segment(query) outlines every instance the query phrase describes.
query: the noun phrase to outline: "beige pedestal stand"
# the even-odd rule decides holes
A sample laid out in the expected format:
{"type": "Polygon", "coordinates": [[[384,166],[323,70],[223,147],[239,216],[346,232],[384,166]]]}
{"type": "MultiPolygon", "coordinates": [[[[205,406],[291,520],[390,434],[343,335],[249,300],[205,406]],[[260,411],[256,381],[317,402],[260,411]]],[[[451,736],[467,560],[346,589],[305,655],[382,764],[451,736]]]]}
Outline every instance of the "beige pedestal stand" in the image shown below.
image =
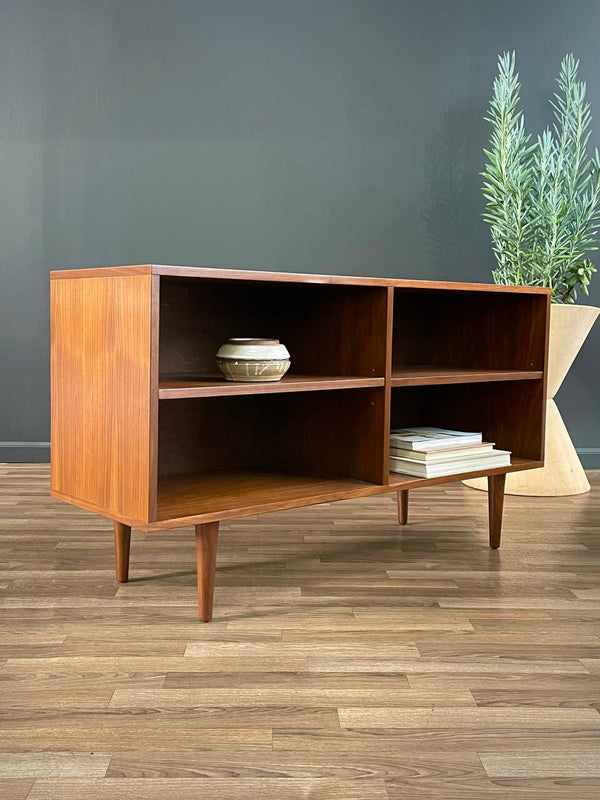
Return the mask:
{"type": "MultiPolygon", "coordinates": [[[[589,306],[552,304],[551,308],[549,350],[545,448],[545,466],[539,469],[507,474],[505,494],[532,496],[561,496],[581,494],[589,491],[590,486],[582,466],[557,407],[553,399],[600,312],[599,308],[589,306]]],[[[482,490],[487,490],[487,478],[464,481],[465,485],[482,490]]]]}

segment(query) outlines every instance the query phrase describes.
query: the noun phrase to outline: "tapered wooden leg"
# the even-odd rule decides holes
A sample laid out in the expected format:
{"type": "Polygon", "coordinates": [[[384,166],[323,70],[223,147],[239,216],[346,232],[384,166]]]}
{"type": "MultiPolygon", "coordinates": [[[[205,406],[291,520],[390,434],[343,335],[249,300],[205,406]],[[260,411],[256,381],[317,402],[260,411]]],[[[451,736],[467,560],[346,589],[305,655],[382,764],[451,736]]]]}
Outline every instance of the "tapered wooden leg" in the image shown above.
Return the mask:
{"type": "Polygon", "coordinates": [[[400,525],[406,525],[408,521],[408,508],[409,494],[408,490],[401,490],[397,492],[398,512],[398,520],[400,525]]]}
{"type": "Polygon", "coordinates": [[[488,476],[488,501],[489,523],[489,541],[491,549],[496,549],[500,547],[505,485],[506,474],[488,476]]]}
{"type": "Polygon", "coordinates": [[[115,520],[114,525],[115,557],[116,580],[120,582],[128,582],[130,543],[131,527],[116,521],[115,520]]]}
{"type": "Polygon", "coordinates": [[[214,588],[216,568],[216,560],[219,522],[195,525],[197,572],[198,600],[198,612],[200,621],[209,622],[212,617],[214,588]]]}

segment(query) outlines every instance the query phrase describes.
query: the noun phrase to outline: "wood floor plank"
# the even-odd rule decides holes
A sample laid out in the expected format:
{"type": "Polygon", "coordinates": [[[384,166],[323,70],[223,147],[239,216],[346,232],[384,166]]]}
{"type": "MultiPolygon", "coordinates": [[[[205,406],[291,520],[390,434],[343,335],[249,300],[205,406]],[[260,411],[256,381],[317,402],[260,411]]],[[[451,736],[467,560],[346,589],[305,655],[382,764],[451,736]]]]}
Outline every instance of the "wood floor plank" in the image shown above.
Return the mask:
{"type": "Polygon", "coordinates": [[[185,779],[169,779],[108,778],[91,780],[36,780],[27,800],[80,800],[85,794],[97,800],[164,800],[169,797],[176,797],[180,800],[198,800],[200,791],[202,800],[246,800],[253,796],[260,796],[262,800],[297,800],[304,797],[313,800],[388,800],[384,780],[371,780],[349,781],[322,779],[280,779],[264,778],[224,779],[204,778],[200,781],[185,779]]]}
{"type": "Polygon", "coordinates": [[[533,728],[550,729],[573,725],[588,730],[600,729],[600,715],[595,709],[529,708],[436,708],[428,709],[391,707],[387,708],[373,707],[339,708],[340,726],[350,728],[425,728],[484,727],[529,729],[533,728]]]}
{"type": "Polygon", "coordinates": [[[136,715],[119,726],[96,726],[93,720],[50,720],[48,725],[41,724],[35,718],[21,725],[11,727],[0,723],[0,737],[3,749],[15,752],[27,752],[51,746],[59,750],[78,749],[82,750],[122,752],[138,748],[142,742],[150,749],[165,748],[166,744],[174,751],[196,747],[205,750],[215,747],[236,749],[240,747],[271,751],[272,744],[272,728],[229,728],[199,727],[198,725],[170,724],[154,725],[154,719],[145,724],[136,715]]]}
{"type": "Polygon", "coordinates": [[[370,689],[366,687],[351,689],[346,686],[338,689],[328,688],[302,688],[292,685],[286,688],[266,686],[249,688],[243,687],[233,689],[211,688],[210,693],[203,689],[116,689],[110,702],[110,708],[166,708],[170,709],[187,708],[201,709],[206,706],[225,708],[243,706],[251,707],[285,705],[293,706],[322,707],[332,706],[339,709],[355,705],[359,701],[374,706],[432,706],[474,706],[475,702],[470,692],[417,692],[402,688],[396,690],[389,688],[383,693],[380,688],[370,689]]]}
{"type": "Polygon", "coordinates": [[[70,726],[88,729],[126,729],[135,724],[138,729],[143,727],[163,730],[163,735],[168,736],[172,730],[201,727],[223,729],[228,728],[269,729],[289,724],[299,727],[339,728],[338,714],[336,706],[298,705],[215,706],[205,705],[198,707],[172,708],[154,703],[151,707],[111,708],[91,711],[74,707],[70,711],[46,709],[0,709],[0,733],[22,729],[31,729],[36,719],[45,725],[66,728],[70,726]]]}
{"type": "Polygon", "coordinates": [[[543,678],[534,672],[522,673],[517,671],[496,673],[469,673],[458,670],[453,673],[444,672],[436,673],[406,674],[407,680],[410,686],[424,690],[462,689],[474,692],[507,692],[518,691],[530,693],[545,691],[567,696],[572,691],[581,695],[588,692],[592,695],[600,690],[600,676],[592,676],[588,673],[566,674],[544,674],[543,678]]]}
{"type": "Polygon", "coordinates": [[[587,683],[578,689],[569,689],[562,687],[553,691],[548,689],[524,688],[514,689],[471,690],[473,698],[478,706],[513,707],[521,707],[532,706],[557,708],[561,707],[570,708],[594,708],[600,711],[600,688],[593,691],[587,683]]]}
{"type": "Polygon", "coordinates": [[[592,587],[594,588],[578,589],[571,589],[572,593],[578,598],[584,600],[600,600],[600,587],[592,587]]]}
{"type": "Polygon", "coordinates": [[[447,777],[458,776],[465,770],[483,772],[478,754],[474,751],[461,754],[433,751],[418,755],[411,753],[409,757],[402,757],[401,753],[384,751],[378,755],[353,756],[349,757],[342,753],[324,752],[299,753],[294,750],[287,751],[279,749],[263,755],[233,750],[226,752],[184,751],[129,751],[112,758],[106,777],[187,778],[232,778],[253,777],[276,778],[335,778],[345,780],[392,779],[415,774],[425,774],[434,772],[447,777]]]}
{"type": "Polygon", "coordinates": [[[473,725],[463,727],[431,728],[408,727],[404,728],[344,728],[338,729],[281,728],[273,730],[273,750],[291,750],[308,755],[318,754],[336,757],[345,754],[347,758],[355,758],[387,755],[410,754],[417,756],[430,751],[452,753],[458,761],[466,751],[489,752],[539,752],[542,748],[546,751],[565,753],[587,752],[600,749],[600,733],[599,729],[583,730],[576,724],[565,724],[560,728],[551,729],[507,727],[477,727],[473,725]]]}
{"type": "Polygon", "coordinates": [[[31,790],[34,781],[31,779],[0,779],[0,796],[4,800],[26,800],[31,790]]]}
{"type": "MultiPolygon", "coordinates": [[[[167,689],[204,689],[240,687],[245,689],[262,687],[279,689],[292,688],[299,691],[310,690],[334,690],[347,689],[352,692],[357,691],[367,691],[378,692],[383,695],[389,690],[393,691],[410,688],[407,678],[404,674],[384,674],[380,675],[353,673],[332,673],[288,672],[208,673],[174,673],[166,674],[164,683],[157,686],[167,689]]],[[[151,688],[139,685],[128,688],[151,688]]]]}
{"type": "MultiPolygon", "coordinates": [[[[101,673],[95,672],[79,674],[46,674],[42,673],[34,674],[4,671],[0,673],[0,693],[5,689],[20,696],[29,696],[36,695],[45,696],[49,693],[59,692],[68,697],[73,697],[73,692],[88,691],[98,691],[98,685],[102,686],[101,692],[108,694],[106,706],[110,700],[115,688],[160,688],[165,684],[166,674],[124,673],[101,673]]],[[[214,673],[197,673],[204,678],[214,673]]],[[[269,673],[252,673],[259,675],[269,675],[269,673]]],[[[34,697],[32,704],[39,703],[34,697]]],[[[42,703],[36,707],[44,707],[42,703]]],[[[405,685],[409,685],[406,678],[405,685]]],[[[231,673],[225,673],[230,676],[231,681],[231,673]]]]}
{"type": "Polygon", "coordinates": [[[104,777],[112,755],[111,753],[61,752],[44,752],[12,753],[0,752],[0,778],[34,778],[38,777],[91,778],[104,777]]]}
{"type": "Polygon", "coordinates": [[[438,597],[439,607],[451,609],[491,609],[495,608],[506,609],[529,609],[583,611],[593,610],[597,607],[593,601],[575,600],[565,598],[526,596],[520,596],[508,598],[493,598],[480,596],[466,598],[456,597],[438,597]]]}
{"type": "Polygon", "coordinates": [[[11,692],[2,697],[1,706],[2,710],[31,708],[36,709],[102,709],[108,707],[113,694],[113,689],[91,690],[87,689],[81,690],[75,690],[70,686],[67,693],[62,689],[41,690],[37,689],[31,692],[25,690],[16,683],[12,683],[11,692]]]}
{"type": "Polygon", "coordinates": [[[386,786],[389,800],[474,800],[536,800],[597,800],[600,788],[600,780],[595,778],[571,779],[495,779],[483,778],[476,772],[457,780],[447,780],[412,778],[386,780],[386,786]]]}
{"type": "MultiPolygon", "coordinates": [[[[232,655],[227,657],[188,657],[124,656],[120,657],[108,656],[74,656],[39,658],[8,658],[3,667],[7,672],[45,674],[77,674],[96,671],[102,673],[130,672],[151,674],[164,673],[172,671],[203,672],[285,671],[296,671],[305,669],[307,664],[306,658],[297,656],[274,658],[262,657],[256,658],[232,655]]],[[[584,672],[584,667],[579,665],[584,672]]]]}
{"type": "Polygon", "coordinates": [[[544,752],[516,753],[479,753],[481,761],[488,777],[495,778],[600,778],[600,754],[598,750],[588,752],[560,754],[544,752]]]}
{"type": "Polygon", "coordinates": [[[279,643],[231,642],[190,642],[185,651],[185,656],[198,657],[217,656],[224,657],[234,655],[238,657],[245,656],[256,658],[264,658],[309,657],[314,654],[326,658],[350,659],[363,657],[408,659],[420,657],[420,652],[414,643],[395,645],[388,642],[381,645],[361,642],[346,642],[337,644],[317,642],[313,644],[309,642],[295,643],[287,641],[279,643]]]}
{"type": "Polygon", "coordinates": [[[309,657],[309,670],[316,672],[343,672],[347,671],[362,672],[399,672],[407,674],[433,672],[433,673],[454,672],[478,674],[483,673],[496,674],[509,673],[550,675],[555,674],[581,674],[586,672],[586,666],[577,660],[567,661],[552,660],[548,661],[491,658],[483,659],[427,659],[423,658],[416,660],[356,658],[348,661],[341,659],[309,657]]]}

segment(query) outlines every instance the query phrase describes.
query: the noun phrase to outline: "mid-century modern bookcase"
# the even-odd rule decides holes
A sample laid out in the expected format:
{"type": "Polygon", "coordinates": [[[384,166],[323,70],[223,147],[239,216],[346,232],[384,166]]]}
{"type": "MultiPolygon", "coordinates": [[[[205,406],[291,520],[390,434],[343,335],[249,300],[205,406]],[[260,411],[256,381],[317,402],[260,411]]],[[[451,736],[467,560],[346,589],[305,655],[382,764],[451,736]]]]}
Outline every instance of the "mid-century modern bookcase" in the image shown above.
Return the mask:
{"type": "Polygon", "coordinates": [[[248,515],[386,492],[398,492],[399,521],[406,524],[409,489],[460,479],[455,476],[427,480],[388,472],[390,427],[427,425],[483,432],[484,439],[513,452],[511,467],[459,475],[463,478],[488,475],[490,547],[499,547],[505,473],[543,466],[544,421],[549,304],[548,290],[456,283],[339,277],[168,266],[133,266],[51,272],[52,495],[114,520],[117,580],[127,581],[131,526],[148,532],[194,524],[197,548],[199,618],[211,619],[219,521],[248,515]],[[233,336],[276,336],[289,348],[292,362],[289,373],[279,383],[230,383],[216,373],[215,352],[224,341],[233,336]]]}

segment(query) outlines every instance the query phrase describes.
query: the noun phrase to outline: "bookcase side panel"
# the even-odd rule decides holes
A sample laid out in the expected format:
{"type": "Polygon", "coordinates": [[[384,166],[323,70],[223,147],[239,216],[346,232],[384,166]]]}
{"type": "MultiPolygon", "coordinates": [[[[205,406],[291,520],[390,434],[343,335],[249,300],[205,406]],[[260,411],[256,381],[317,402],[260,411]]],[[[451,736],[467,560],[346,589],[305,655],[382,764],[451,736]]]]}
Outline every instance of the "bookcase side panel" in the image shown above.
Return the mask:
{"type": "Polygon", "coordinates": [[[534,324],[536,328],[538,338],[542,341],[543,363],[542,396],[540,401],[541,411],[539,420],[541,429],[541,438],[540,455],[542,462],[545,458],[546,423],[547,403],[548,381],[548,364],[551,300],[550,293],[545,298],[545,304],[540,304],[538,314],[534,324]]]}
{"type": "Polygon", "coordinates": [[[124,276],[51,280],[51,405],[52,491],[67,500],[96,508],[110,516],[148,521],[155,501],[151,496],[153,459],[152,388],[152,275],[124,276]]]}

